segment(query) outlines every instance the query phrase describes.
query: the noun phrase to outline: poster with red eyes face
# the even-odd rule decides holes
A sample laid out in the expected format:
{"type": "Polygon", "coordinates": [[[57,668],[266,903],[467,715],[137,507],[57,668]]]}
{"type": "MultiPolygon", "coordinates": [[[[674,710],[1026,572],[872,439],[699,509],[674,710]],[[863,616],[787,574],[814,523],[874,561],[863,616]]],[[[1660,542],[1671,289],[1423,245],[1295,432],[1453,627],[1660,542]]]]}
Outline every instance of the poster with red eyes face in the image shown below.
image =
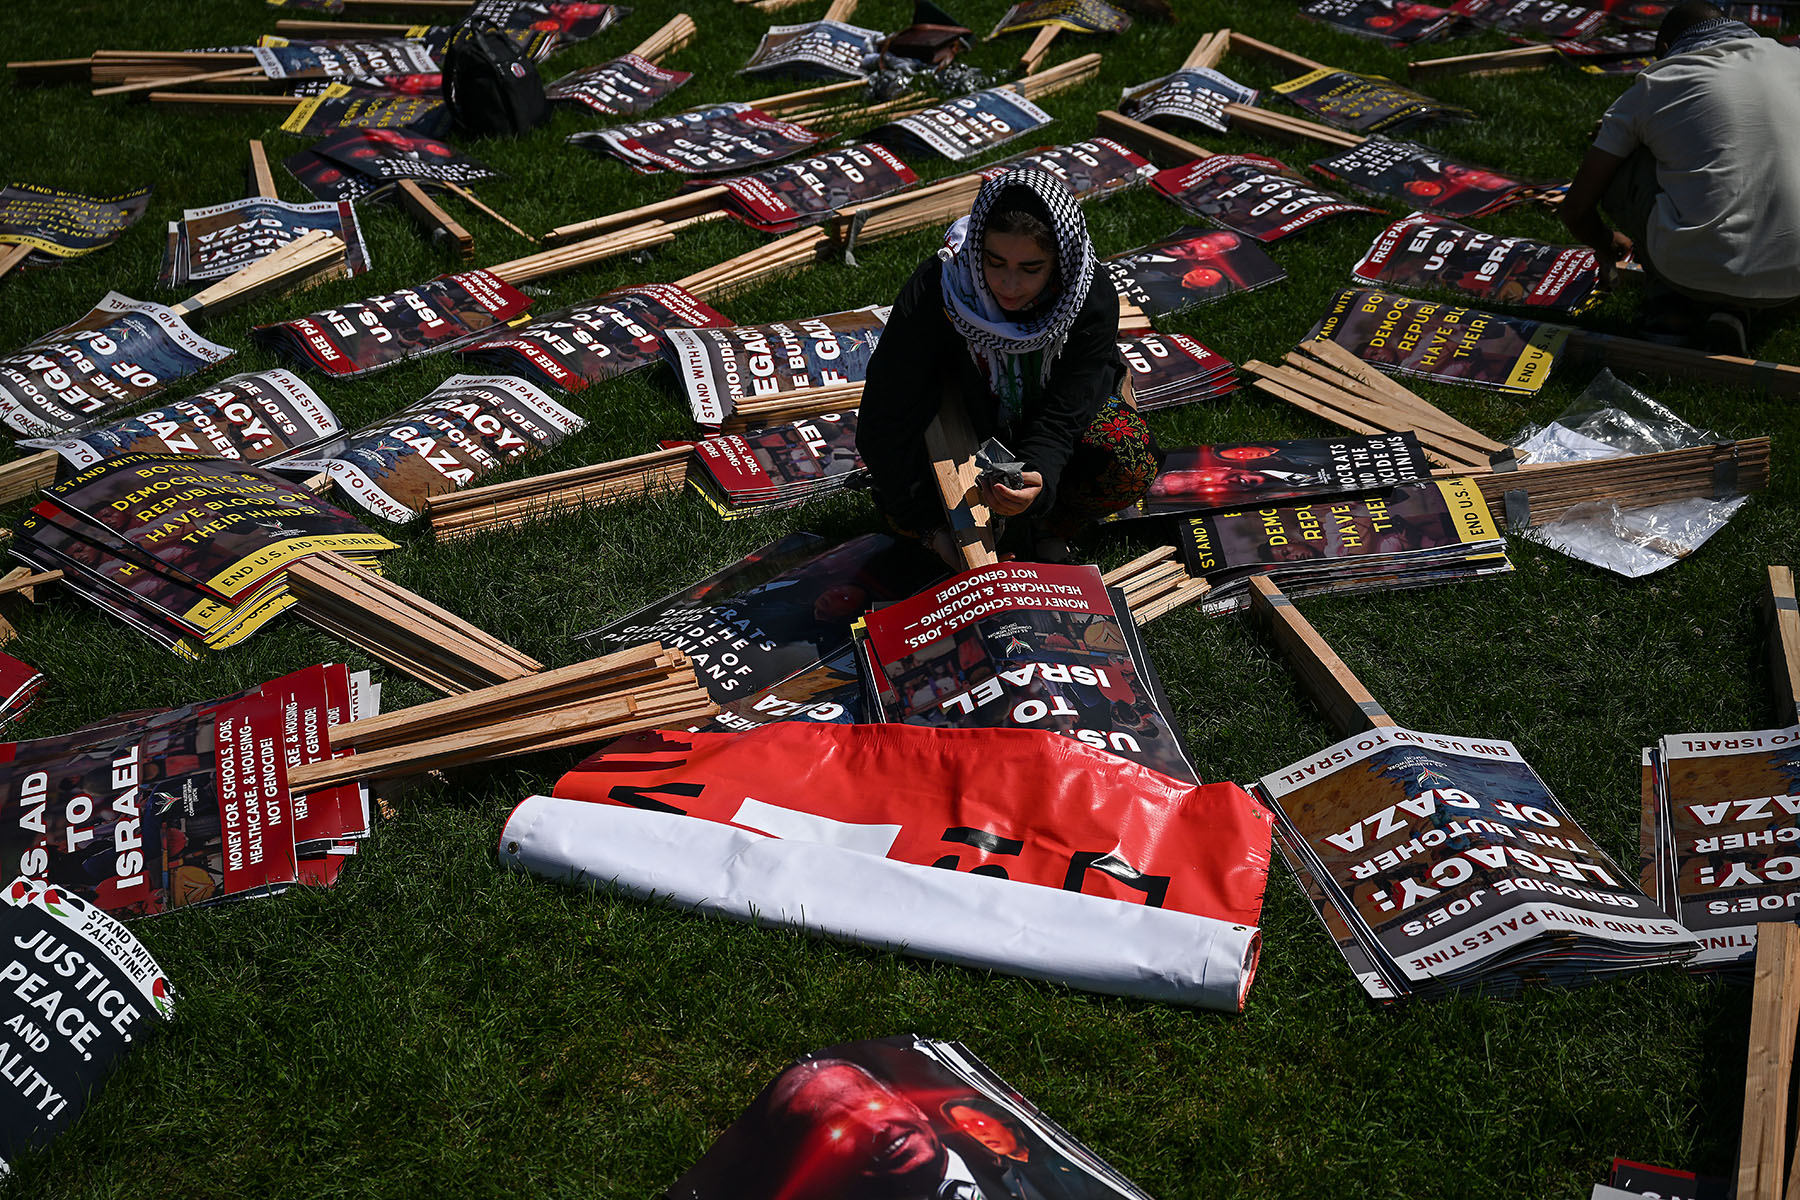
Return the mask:
{"type": "Polygon", "coordinates": [[[497,177],[498,173],[467,157],[453,146],[426,135],[397,129],[356,128],[341,130],[313,145],[311,151],[333,162],[381,180],[419,179],[458,182],[468,182],[497,177]]]}
{"type": "Polygon", "coordinates": [[[1361,144],[1313,161],[1312,168],[1363,193],[1402,201],[1410,207],[1446,217],[1462,219],[1485,215],[1522,202],[1542,186],[1486,168],[1452,160],[1423,145],[1372,136],[1361,144]]]}
{"type": "Polygon", "coordinates": [[[1208,230],[1186,226],[1168,239],[1105,259],[1103,263],[1120,295],[1150,317],[1173,313],[1281,281],[1287,273],[1265,253],[1254,240],[1233,230],[1208,230]]]}
{"type": "Polygon", "coordinates": [[[302,150],[284,159],[284,166],[307,191],[322,201],[346,201],[375,195],[391,187],[391,183],[379,180],[309,150],[302,150]]]}
{"type": "Polygon", "coordinates": [[[1380,40],[1394,46],[1406,46],[1444,36],[1455,25],[1457,18],[1446,8],[1400,0],[1314,0],[1299,10],[1302,17],[1327,24],[1344,32],[1380,40]]]}
{"type": "Polygon", "coordinates": [[[1431,478],[1432,467],[1413,433],[1405,432],[1340,438],[1194,446],[1169,450],[1145,498],[1109,518],[1115,522],[1224,508],[1251,508],[1274,501],[1384,489],[1431,478]]]}
{"type": "Polygon", "coordinates": [[[1655,0],[1594,0],[1593,6],[1622,24],[1655,29],[1674,5],[1655,0]]]}

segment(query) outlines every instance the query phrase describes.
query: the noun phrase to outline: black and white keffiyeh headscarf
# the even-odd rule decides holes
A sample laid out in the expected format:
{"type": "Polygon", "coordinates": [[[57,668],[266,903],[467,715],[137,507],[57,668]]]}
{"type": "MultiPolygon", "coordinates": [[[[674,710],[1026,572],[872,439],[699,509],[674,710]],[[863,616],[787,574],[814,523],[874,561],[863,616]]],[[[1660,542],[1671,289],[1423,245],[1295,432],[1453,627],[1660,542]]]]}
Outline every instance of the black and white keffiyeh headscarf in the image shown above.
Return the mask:
{"type": "Polygon", "coordinates": [[[988,377],[990,387],[1006,406],[1010,417],[1021,411],[1028,381],[1045,382],[1084,303],[1097,265],[1083,213],[1063,181],[1039,169],[1015,169],[982,184],[968,217],[957,220],[946,232],[942,276],[942,300],[953,326],[966,341],[972,356],[988,377]],[[1023,322],[1012,320],[995,299],[984,278],[982,255],[989,217],[1006,191],[1022,187],[1035,194],[1048,214],[1056,245],[1057,276],[1050,286],[1061,288],[1050,303],[1037,305],[1023,322]]]}

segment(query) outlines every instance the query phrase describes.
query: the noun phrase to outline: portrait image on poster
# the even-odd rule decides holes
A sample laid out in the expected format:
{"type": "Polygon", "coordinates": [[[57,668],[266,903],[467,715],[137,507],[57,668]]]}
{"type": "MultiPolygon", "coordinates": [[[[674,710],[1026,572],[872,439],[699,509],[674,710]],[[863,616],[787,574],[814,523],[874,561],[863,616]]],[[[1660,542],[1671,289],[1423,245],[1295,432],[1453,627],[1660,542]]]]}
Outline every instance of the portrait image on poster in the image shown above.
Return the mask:
{"type": "Polygon", "coordinates": [[[1101,260],[1120,296],[1151,316],[1171,314],[1285,280],[1287,273],[1252,240],[1234,231],[1186,227],[1164,240],[1101,260]]]}

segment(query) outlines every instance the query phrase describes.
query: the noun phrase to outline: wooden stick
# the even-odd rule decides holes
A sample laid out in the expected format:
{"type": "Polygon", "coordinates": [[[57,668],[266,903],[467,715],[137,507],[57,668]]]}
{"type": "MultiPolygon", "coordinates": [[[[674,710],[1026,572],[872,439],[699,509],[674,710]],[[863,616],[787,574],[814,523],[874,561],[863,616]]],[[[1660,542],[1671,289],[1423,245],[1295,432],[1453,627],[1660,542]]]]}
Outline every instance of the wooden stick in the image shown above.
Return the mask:
{"type": "Polygon", "coordinates": [[[154,104],[185,105],[232,108],[241,107],[282,107],[290,110],[302,102],[305,98],[288,95],[240,94],[218,93],[188,93],[151,91],[147,99],[154,104]]]}
{"type": "Polygon", "coordinates": [[[1202,35],[1182,64],[1182,69],[1211,69],[1216,67],[1230,48],[1233,33],[1227,28],[1202,35]]]}
{"type": "Polygon", "coordinates": [[[1785,566],[1771,566],[1767,569],[1769,590],[1765,602],[1768,637],[1768,666],[1777,708],[1777,720],[1783,723],[1800,721],[1800,611],[1797,607],[1795,584],[1792,570],[1785,566]]]}
{"type": "Polygon", "coordinates": [[[1317,70],[1330,69],[1324,64],[1239,32],[1229,31],[1229,49],[1235,53],[1246,54],[1274,62],[1280,65],[1294,69],[1302,74],[1317,70]]]}
{"type": "Polygon", "coordinates": [[[1103,56],[1097,52],[1083,55],[1048,69],[1012,82],[1003,86],[1033,100],[1069,89],[1098,77],[1103,56]]]}
{"type": "Polygon", "coordinates": [[[532,236],[491,207],[480,200],[464,186],[452,181],[445,181],[443,186],[492,219],[501,224],[522,238],[534,244],[538,244],[538,239],[532,236]]]}
{"type": "Polygon", "coordinates": [[[681,229],[724,214],[713,212],[671,222],[652,221],[549,250],[488,268],[490,272],[513,284],[526,282],[672,241],[681,229]]]}
{"type": "Polygon", "coordinates": [[[0,243],[0,277],[4,277],[11,270],[25,261],[33,251],[34,247],[24,243],[10,244],[0,243]]]}
{"type": "Polygon", "coordinates": [[[683,47],[696,35],[697,27],[691,16],[685,13],[678,13],[642,42],[629,52],[654,63],[683,47]]]}
{"type": "Polygon", "coordinates": [[[0,465],[0,505],[30,496],[54,483],[58,467],[59,455],[54,451],[45,449],[0,465]]]}
{"type": "Polygon", "coordinates": [[[1250,611],[1269,632],[1306,691],[1341,735],[1348,736],[1374,728],[1395,726],[1395,722],[1350,669],[1279,588],[1264,575],[1250,577],[1250,611]]]}
{"type": "Polygon", "coordinates": [[[731,196],[730,188],[715,185],[681,193],[669,199],[555,228],[546,235],[544,240],[547,245],[555,246],[586,239],[627,227],[657,220],[668,222],[720,209],[731,196]]]}
{"type": "Polygon", "coordinates": [[[296,19],[276,20],[275,28],[278,33],[308,38],[339,39],[348,37],[363,38],[405,37],[418,26],[407,24],[349,22],[296,19]]]}
{"type": "Polygon", "coordinates": [[[1179,164],[1210,156],[1211,152],[1199,145],[1158,128],[1129,118],[1114,110],[1104,110],[1097,114],[1097,133],[1117,140],[1154,161],[1166,164],[1179,164]]]}
{"type": "Polygon", "coordinates": [[[0,595],[22,593],[29,602],[36,602],[35,587],[56,582],[64,579],[64,572],[60,569],[41,572],[35,572],[29,567],[21,567],[8,572],[4,577],[0,577],[0,595]]]}
{"type": "Polygon", "coordinates": [[[1680,498],[1715,498],[1724,493],[1752,493],[1768,486],[1769,439],[1755,438],[1736,442],[1590,461],[1522,465],[1517,470],[1476,475],[1476,481],[1490,507],[1514,528],[1555,519],[1575,504],[1607,500],[1621,501],[1628,508],[1680,498]]]}
{"type": "Polygon", "coordinates": [[[1210,582],[1195,578],[1186,580],[1161,596],[1151,600],[1141,606],[1131,605],[1134,618],[1140,626],[1178,609],[1201,599],[1212,590],[1210,582]]]}
{"type": "Polygon", "coordinates": [[[823,20],[839,22],[849,22],[857,7],[859,0],[832,0],[824,15],[823,20]]]}
{"type": "Polygon", "coordinates": [[[1154,549],[1102,575],[1102,582],[1108,586],[1119,586],[1122,581],[1130,578],[1155,565],[1172,560],[1179,561],[1179,553],[1175,546],[1162,546],[1154,549]]]}
{"type": "Polygon", "coordinates": [[[794,110],[809,106],[820,97],[835,96],[850,97],[854,94],[860,94],[867,85],[864,79],[852,79],[845,81],[762,98],[750,101],[755,107],[770,115],[783,115],[794,110]]]}
{"type": "Polygon", "coordinates": [[[1472,449],[1488,454],[1500,453],[1508,448],[1505,444],[1483,434],[1448,414],[1345,352],[1345,358],[1362,369],[1354,372],[1346,365],[1328,364],[1297,350],[1284,355],[1284,362],[1320,381],[1397,412],[1420,423],[1422,427],[1441,432],[1472,449]],[[1368,379],[1373,374],[1379,381],[1368,379]]]}
{"type": "Polygon", "coordinates": [[[1223,107],[1229,122],[1234,129],[1261,134],[1283,141],[1313,141],[1341,148],[1351,148],[1367,140],[1364,136],[1268,110],[1231,102],[1223,107]]]}
{"type": "Polygon", "coordinates": [[[173,311],[184,317],[211,317],[254,299],[282,293],[323,277],[332,277],[344,270],[347,249],[343,240],[326,230],[313,230],[173,307],[173,311]]]}
{"type": "Polygon", "coordinates": [[[66,59],[9,61],[4,65],[14,74],[15,82],[20,86],[43,86],[66,83],[91,81],[92,59],[87,57],[66,59]]]}
{"type": "Polygon", "coordinates": [[[474,241],[472,235],[426,193],[414,179],[404,179],[399,182],[397,192],[402,206],[426,231],[432,241],[442,240],[451,246],[459,258],[467,260],[474,256],[474,241]]]}
{"type": "Polygon", "coordinates": [[[250,196],[278,199],[279,195],[263,144],[259,139],[250,139],[249,144],[248,183],[250,196]]]}
{"type": "Polygon", "coordinates": [[[1551,45],[1531,45],[1503,50],[1411,61],[1407,64],[1408,80],[1453,75],[1489,75],[1542,69],[1558,59],[1558,52],[1551,45]]]}
{"type": "Polygon", "coordinates": [[[94,90],[90,93],[95,97],[116,95],[155,90],[160,87],[203,82],[248,78],[267,78],[261,67],[252,67],[185,75],[169,78],[160,77],[146,81],[129,83],[94,90]]]}
{"type": "Polygon", "coordinates": [[[1060,26],[1052,24],[1042,27],[1022,55],[1020,61],[1026,75],[1031,75],[1038,71],[1060,31],[1060,26]]]}
{"type": "Polygon", "coordinates": [[[1565,349],[1617,368],[1681,376],[1740,388],[1779,397],[1800,396],[1800,367],[1664,345],[1566,326],[1568,333],[1565,349]]]}
{"type": "Polygon", "coordinates": [[[926,430],[925,443],[953,539],[967,568],[995,564],[998,560],[988,508],[981,498],[977,484],[978,472],[973,460],[978,445],[959,396],[947,396],[942,399],[938,413],[926,430]]]}
{"type": "Polygon", "coordinates": [[[1797,1028],[1800,1024],[1800,926],[1786,921],[1756,924],[1756,953],[1736,1194],[1739,1200],[1781,1200],[1787,1175],[1787,1118],[1797,1028]]]}

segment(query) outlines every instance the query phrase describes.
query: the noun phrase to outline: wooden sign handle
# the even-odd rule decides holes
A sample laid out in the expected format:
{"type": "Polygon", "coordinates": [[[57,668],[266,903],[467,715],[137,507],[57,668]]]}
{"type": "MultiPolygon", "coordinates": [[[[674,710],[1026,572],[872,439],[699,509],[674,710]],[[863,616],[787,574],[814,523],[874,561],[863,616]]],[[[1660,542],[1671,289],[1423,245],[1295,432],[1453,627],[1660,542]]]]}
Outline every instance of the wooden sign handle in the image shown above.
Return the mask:
{"type": "Polygon", "coordinates": [[[1346,736],[1377,727],[1392,726],[1396,724],[1331,647],[1267,576],[1253,576],[1250,580],[1251,611],[1268,630],[1302,684],[1340,734],[1346,736]]]}
{"type": "Polygon", "coordinates": [[[697,34],[697,25],[687,13],[679,13],[629,52],[654,63],[684,47],[697,34]]]}
{"type": "Polygon", "coordinates": [[[433,240],[443,239],[454,248],[459,258],[467,260],[474,256],[474,241],[472,235],[440,206],[414,180],[409,179],[399,182],[398,195],[402,206],[428,233],[433,240]]]}
{"type": "Polygon", "coordinates": [[[977,444],[960,397],[946,396],[925,434],[925,441],[950,531],[967,568],[997,564],[998,559],[989,510],[980,497],[974,460],[977,444]]]}
{"type": "Polygon", "coordinates": [[[1163,130],[1127,117],[1115,110],[1103,110],[1097,114],[1097,133],[1114,138],[1145,157],[1164,164],[1180,164],[1211,156],[1212,151],[1163,130]]]}
{"type": "Polygon", "coordinates": [[[252,139],[249,143],[248,178],[249,196],[275,199],[279,197],[264,146],[260,140],[252,139]]]}
{"type": "Polygon", "coordinates": [[[184,317],[212,316],[262,296],[288,291],[322,277],[334,277],[345,269],[346,247],[342,239],[325,230],[314,230],[175,306],[174,311],[184,317]]]}
{"type": "Polygon", "coordinates": [[[1797,604],[1793,571],[1787,566],[1771,566],[1767,569],[1769,589],[1765,601],[1768,635],[1768,663],[1772,687],[1777,706],[1777,720],[1784,723],[1800,721],[1800,609],[1797,604]]]}
{"type": "Polygon", "coordinates": [[[1020,59],[1026,75],[1034,74],[1039,70],[1053,43],[1060,32],[1060,26],[1048,25],[1040,29],[1020,59]]]}
{"type": "Polygon", "coordinates": [[[1800,1024],[1800,926],[1787,921],[1758,923],[1744,1101],[1736,1194],[1739,1200],[1781,1200],[1787,1176],[1787,1121],[1797,1028],[1800,1024]]]}
{"type": "Polygon", "coordinates": [[[33,252],[33,247],[25,244],[10,244],[0,243],[0,278],[24,261],[33,252]]]}

